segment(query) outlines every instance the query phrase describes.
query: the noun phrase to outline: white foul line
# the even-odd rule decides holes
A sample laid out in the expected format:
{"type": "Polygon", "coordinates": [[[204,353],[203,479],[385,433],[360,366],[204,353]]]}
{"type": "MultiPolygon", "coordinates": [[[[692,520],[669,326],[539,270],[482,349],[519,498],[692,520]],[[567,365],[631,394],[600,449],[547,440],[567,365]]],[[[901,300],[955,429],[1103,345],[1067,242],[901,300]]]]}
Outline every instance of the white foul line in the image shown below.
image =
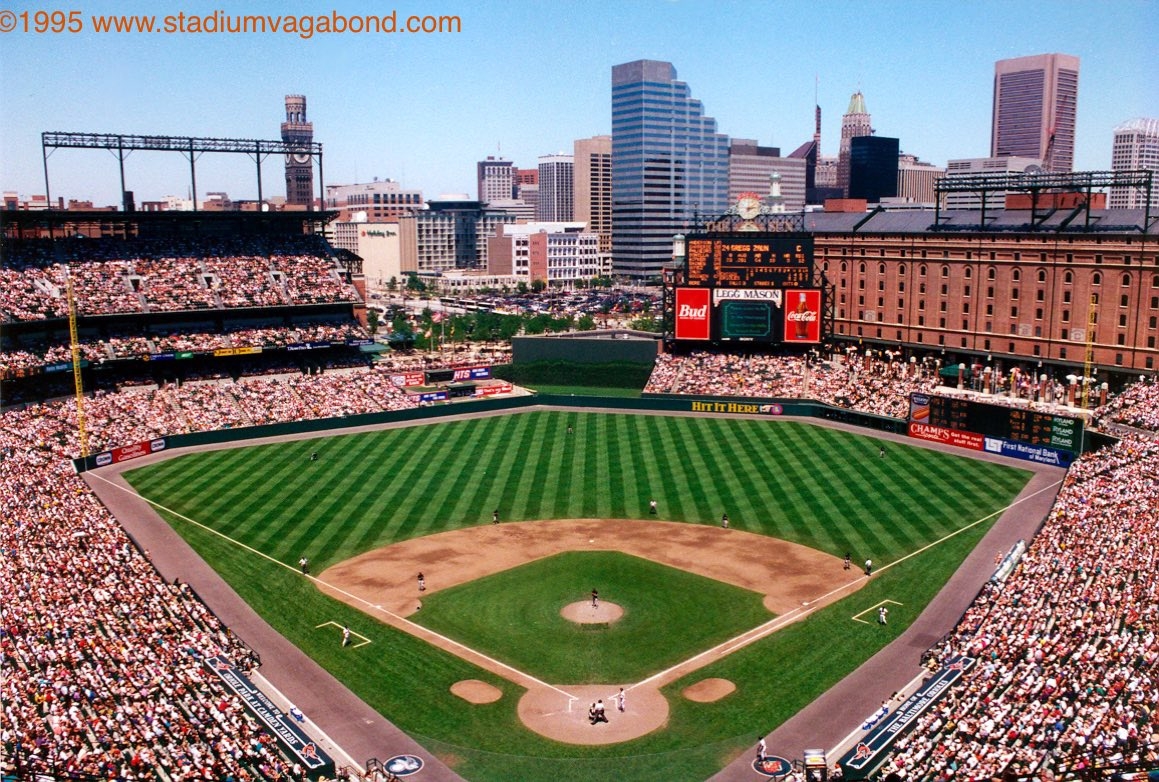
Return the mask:
{"type": "MultiPolygon", "coordinates": [[[[415,623],[382,607],[309,574],[302,574],[307,578],[334,591],[367,608],[389,616],[393,621],[414,629],[406,630],[410,635],[421,638],[428,635],[464,651],[493,665],[509,671],[517,677],[555,691],[572,700],[579,698],[553,685],[548,684],[507,664],[475,650],[457,641],[415,623]]],[[[95,474],[90,474],[109,485],[134,496],[147,503],[268,561],[296,573],[298,568],[280,561],[254,548],[143,496],[131,488],[126,488],[95,474]]]]}

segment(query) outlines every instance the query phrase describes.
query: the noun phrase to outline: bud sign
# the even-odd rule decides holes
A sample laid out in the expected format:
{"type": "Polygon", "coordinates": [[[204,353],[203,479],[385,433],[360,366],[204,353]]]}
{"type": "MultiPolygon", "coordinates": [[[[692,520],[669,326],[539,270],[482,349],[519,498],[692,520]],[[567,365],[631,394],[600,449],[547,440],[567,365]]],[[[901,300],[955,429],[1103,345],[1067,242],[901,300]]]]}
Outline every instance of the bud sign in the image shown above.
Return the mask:
{"type": "Polygon", "coordinates": [[[816,289],[785,290],[784,315],[784,342],[816,343],[821,341],[821,291],[816,289]]]}
{"type": "Polygon", "coordinates": [[[710,340],[710,298],[711,290],[707,288],[677,288],[675,294],[675,339],[680,340],[710,340]]]}

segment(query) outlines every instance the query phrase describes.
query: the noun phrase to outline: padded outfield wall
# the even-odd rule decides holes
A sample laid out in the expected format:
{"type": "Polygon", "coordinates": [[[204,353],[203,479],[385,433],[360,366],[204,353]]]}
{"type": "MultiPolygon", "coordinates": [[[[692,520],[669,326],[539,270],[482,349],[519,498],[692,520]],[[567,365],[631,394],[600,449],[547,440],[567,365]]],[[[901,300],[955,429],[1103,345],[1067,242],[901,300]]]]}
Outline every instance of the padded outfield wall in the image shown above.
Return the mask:
{"type": "Polygon", "coordinates": [[[637,399],[588,396],[533,395],[502,399],[482,399],[464,403],[448,403],[408,410],[376,413],[171,435],[140,443],[128,444],[72,461],[78,472],[123,462],[152,453],[184,447],[243,441],[259,438],[330,431],[383,424],[432,419],[472,412],[511,410],[536,406],[580,407],[610,410],[698,413],[716,414],[813,417],[846,423],[868,429],[905,434],[906,421],[834,407],[813,401],[653,395],[637,399]]]}

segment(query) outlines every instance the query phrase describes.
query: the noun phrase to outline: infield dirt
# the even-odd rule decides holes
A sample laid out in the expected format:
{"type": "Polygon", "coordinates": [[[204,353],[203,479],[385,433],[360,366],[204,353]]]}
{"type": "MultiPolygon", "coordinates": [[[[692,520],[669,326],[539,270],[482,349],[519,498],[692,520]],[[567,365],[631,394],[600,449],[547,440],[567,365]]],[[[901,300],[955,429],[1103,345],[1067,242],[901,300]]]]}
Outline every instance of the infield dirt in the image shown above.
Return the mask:
{"type": "Polygon", "coordinates": [[[659,688],[721,657],[703,654],[637,684],[625,683],[626,709],[620,713],[612,700],[621,685],[548,684],[435,634],[406,619],[421,608],[422,596],[566,551],[618,551],[761,593],[765,607],[782,619],[774,627],[762,626],[731,641],[734,649],[859,589],[867,580],[856,571],[843,570],[841,559],[795,543],[732,529],[676,522],[594,519],[489,524],[412,539],[366,553],[334,565],[318,575],[317,583],[324,592],[527,689],[517,708],[521,719],[529,728],[558,741],[580,744],[605,744],[631,740],[665,725],[669,704],[659,688]],[[604,697],[610,722],[592,726],[587,720],[588,701],[604,697]],[[424,575],[425,591],[418,591],[418,573],[424,575]]]}

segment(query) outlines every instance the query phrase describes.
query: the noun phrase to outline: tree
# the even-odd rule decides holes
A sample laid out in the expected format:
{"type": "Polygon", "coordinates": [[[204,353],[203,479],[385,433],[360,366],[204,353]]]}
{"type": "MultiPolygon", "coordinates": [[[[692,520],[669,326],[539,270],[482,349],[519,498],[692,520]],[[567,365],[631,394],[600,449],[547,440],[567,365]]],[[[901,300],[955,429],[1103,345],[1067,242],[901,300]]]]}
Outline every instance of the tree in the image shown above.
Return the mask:
{"type": "Polygon", "coordinates": [[[367,313],[367,328],[371,336],[374,336],[378,330],[380,325],[379,310],[371,308],[367,313]]]}
{"type": "Polygon", "coordinates": [[[387,285],[387,289],[392,293],[397,291],[398,287],[398,281],[397,277],[393,276],[389,279],[387,285]]]}
{"type": "Polygon", "coordinates": [[[519,295],[524,295],[529,291],[528,285],[526,281],[521,280],[517,283],[516,290],[519,295]]]}
{"type": "Polygon", "coordinates": [[[591,314],[585,313],[578,320],[576,324],[577,330],[582,331],[590,331],[596,329],[596,322],[591,314]]]}
{"type": "Polygon", "coordinates": [[[406,290],[421,294],[426,291],[426,286],[416,273],[411,272],[407,276],[406,290]]]}
{"type": "Polygon", "coordinates": [[[544,280],[540,279],[534,279],[531,284],[531,288],[533,292],[539,293],[546,289],[547,284],[544,280]]]}
{"type": "Polygon", "coordinates": [[[653,332],[660,332],[660,323],[654,316],[646,315],[635,319],[629,323],[629,327],[635,330],[653,332]]]}

